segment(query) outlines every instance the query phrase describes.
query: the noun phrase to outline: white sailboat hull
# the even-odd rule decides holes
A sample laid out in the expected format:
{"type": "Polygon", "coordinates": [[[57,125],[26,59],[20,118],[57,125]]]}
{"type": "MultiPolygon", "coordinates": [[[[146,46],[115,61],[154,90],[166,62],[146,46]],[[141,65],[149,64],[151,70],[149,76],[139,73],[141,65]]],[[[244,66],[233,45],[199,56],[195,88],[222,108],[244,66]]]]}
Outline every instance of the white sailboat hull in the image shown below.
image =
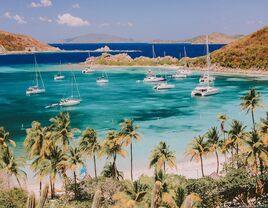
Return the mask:
{"type": "Polygon", "coordinates": [[[26,91],[26,95],[30,95],[37,94],[45,93],[45,89],[33,88],[29,87],[26,91]]]}
{"type": "Polygon", "coordinates": [[[172,78],[175,79],[180,79],[187,78],[187,75],[185,74],[176,74],[172,75],[172,78]]]}
{"type": "Polygon", "coordinates": [[[96,82],[99,83],[103,83],[101,84],[105,83],[108,83],[110,81],[107,79],[97,79],[96,82]]]}
{"type": "Polygon", "coordinates": [[[65,107],[72,106],[80,104],[81,100],[80,99],[68,98],[66,99],[61,99],[59,103],[59,105],[65,107]]]}
{"type": "Polygon", "coordinates": [[[64,76],[62,75],[55,75],[54,78],[55,81],[59,80],[63,80],[64,78],[64,76]]]}
{"type": "Polygon", "coordinates": [[[87,68],[89,69],[86,69],[82,70],[82,73],[85,74],[89,74],[93,72],[94,72],[94,70],[87,68]]]}
{"type": "Polygon", "coordinates": [[[163,84],[159,84],[154,87],[155,90],[164,90],[171,89],[175,88],[175,85],[171,84],[161,83],[163,84]]]}
{"type": "Polygon", "coordinates": [[[144,82],[159,82],[167,80],[166,79],[162,77],[146,77],[145,79],[144,77],[144,82]]]}

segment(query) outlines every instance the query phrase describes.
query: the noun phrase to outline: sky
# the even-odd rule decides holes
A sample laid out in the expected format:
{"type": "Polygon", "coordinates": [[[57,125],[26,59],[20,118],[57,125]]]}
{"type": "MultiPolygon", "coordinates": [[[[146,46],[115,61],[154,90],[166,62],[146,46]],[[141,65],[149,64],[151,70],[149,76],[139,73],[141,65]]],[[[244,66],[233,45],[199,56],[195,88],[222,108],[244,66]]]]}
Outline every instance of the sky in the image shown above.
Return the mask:
{"type": "Polygon", "coordinates": [[[69,38],[85,34],[93,33],[110,34],[128,38],[132,38],[139,41],[164,40],[177,40],[191,38],[198,35],[208,34],[212,32],[222,32],[230,35],[243,34],[248,34],[268,25],[268,0],[0,0],[0,30],[23,34],[30,35],[44,42],[57,42],[65,38],[69,38]]]}

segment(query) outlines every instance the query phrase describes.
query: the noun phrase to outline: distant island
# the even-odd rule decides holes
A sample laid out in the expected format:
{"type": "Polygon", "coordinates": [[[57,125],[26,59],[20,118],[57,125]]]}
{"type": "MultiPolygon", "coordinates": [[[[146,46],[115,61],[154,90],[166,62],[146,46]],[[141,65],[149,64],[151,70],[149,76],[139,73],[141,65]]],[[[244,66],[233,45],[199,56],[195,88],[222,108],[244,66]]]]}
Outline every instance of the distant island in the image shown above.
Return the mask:
{"type": "Polygon", "coordinates": [[[87,34],[74,37],[65,39],[58,41],[61,43],[127,43],[138,42],[134,40],[135,39],[121,37],[113,35],[105,34],[97,34],[93,33],[91,34],[87,34]]]}
{"type": "MultiPolygon", "coordinates": [[[[222,48],[211,53],[211,60],[213,65],[213,69],[217,71],[223,71],[227,69],[227,68],[231,70],[235,69],[236,71],[241,70],[247,69],[264,71],[268,69],[268,27],[264,27],[264,28],[253,33],[249,35],[243,37],[229,44],[222,48]]],[[[124,53],[113,55],[104,52],[101,56],[96,57],[92,57],[85,62],[92,65],[120,66],[180,66],[187,65],[194,68],[199,67],[204,67],[206,62],[206,57],[188,58],[188,57],[180,59],[175,58],[170,56],[151,58],[141,56],[133,59],[128,54],[124,53]]]]}
{"type": "Polygon", "coordinates": [[[4,31],[0,31],[0,54],[7,53],[13,53],[20,52],[18,53],[25,52],[48,52],[59,51],[59,49],[48,45],[48,44],[40,42],[32,37],[25,35],[17,34],[4,31]]]}
{"type": "MultiPolygon", "coordinates": [[[[214,32],[210,34],[209,35],[209,43],[212,44],[228,44],[244,36],[242,35],[238,35],[232,36],[222,33],[214,32]]],[[[151,41],[154,43],[184,43],[201,44],[205,44],[206,42],[206,35],[201,35],[189,39],[181,40],[157,40],[151,41]]]]}

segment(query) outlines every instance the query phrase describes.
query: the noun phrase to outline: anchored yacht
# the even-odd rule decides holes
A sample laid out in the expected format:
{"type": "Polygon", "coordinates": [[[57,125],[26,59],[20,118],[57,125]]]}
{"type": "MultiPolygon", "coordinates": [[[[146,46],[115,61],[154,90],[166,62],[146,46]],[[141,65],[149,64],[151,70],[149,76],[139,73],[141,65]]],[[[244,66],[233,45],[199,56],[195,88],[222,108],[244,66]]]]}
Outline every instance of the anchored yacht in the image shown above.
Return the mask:
{"type": "Polygon", "coordinates": [[[175,85],[173,84],[163,83],[161,83],[154,86],[155,91],[156,90],[165,90],[175,88],[175,85]]]}
{"type": "Polygon", "coordinates": [[[35,55],[34,57],[35,63],[35,81],[34,79],[35,85],[28,87],[26,91],[26,95],[31,96],[29,95],[36,94],[45,93],[46,89],[45,91],[44,83],[42,79],[42,77],[40,71],[39,71],[35,55]],[[40,83],[39,81],[40,78],[40,83]]]}

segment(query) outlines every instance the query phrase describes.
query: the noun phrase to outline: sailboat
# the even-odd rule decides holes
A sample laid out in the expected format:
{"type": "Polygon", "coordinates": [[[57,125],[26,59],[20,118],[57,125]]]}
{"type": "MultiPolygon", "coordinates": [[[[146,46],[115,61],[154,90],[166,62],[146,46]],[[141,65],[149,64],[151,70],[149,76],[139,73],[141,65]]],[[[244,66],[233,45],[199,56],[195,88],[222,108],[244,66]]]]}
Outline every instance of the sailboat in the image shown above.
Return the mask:
{"type": "Polygon", "coordinates": [[[210,59],[209,54],[208,41],[208,37],[207,35],[207,40],[205,41],[207,41],[206,45],[207,55],[207,63],[208,71],[204,73],[202,77],[200,77],[199,82],[200,83],[202,84],[207,83],[213,83],[215,79],[215,77],[211,76],[209,72],[210,70],[210,59]]]}
{"type": "Polygon", "coordinates": [[[30,96],[30,95],[34,94],[38,94],[45,93],[45,91],[44,82],[43,82],[41,74],[38,68],[37,61],[36,62],[36,58],[34,55],[35,65],[35,81],[34,79],[35,84],[29,87],[28,88],[26,91],[26,95],[30,96]],[[39,81],[40,78],[40,83],[39,81]]]}
{"type": "Polygon", "coordinates": [[[61,74],[61,61],[60,63],[60,69],[56,75],[54,75],[54,79],[55,81],[59,80],[63,80],[64,79],[64,75],[61,74]]]}
{"type": "Polygon", "coordinates": [[[71,96],[66,98],[62,98],[58,104],[60,106],[66,107],[71,106],[77,105],[81,103],[80,95],[76,80],[74,73],[72,71],[72,87],[71,96]],[[75,89],[77,92],[77,97],[75,97],[74,93],[75,89]]]}
{"type": "Polygon", "coordinates": [[[158,91],[161,90],[165,90],[175,88],[175,85],[173,84],[169,84],[166,82],[162,83],[160,83],[154,86],[153,89],[158,90],[158,91]]]}
{"type": "MultiPolygon", "coordinates": [[[[178,69],[176,73],[171,76],[173,79],[180,79],[187,78],[187,76],[191,74],[191,71],[187,70],[187,64],[185,60],[185,64],[183,69],[178,69]]],[[[185,59],[187,57],[186,53],[186,49],[184,45],[184,55],[185,59]]]]}
{"type": "MultiPolygon", "coordinates": [[[[82,73],[85,74],[89,74],[93,72],[95,70],[92,69],[90,63],[88,66],[87,66],[85,62],[85,67],[83,71],[82,69],[82,73]]],[[[89,55],[88,58],[90,60],[90,54],[90,53],[87,54],[89,55]]],[[[89,61],[89,63],[91,62],[89,61]]]]}
{"type": "Polygon", "coordinates": [[[106,72],[101,74],[103,75],[102,76],[97,78],[96,82],[100,84],[108,83],[109,81],[108,77],[106,72]]]}
{"type": "Polygon", "coordinates": [[[210,80],[210,62],[209,50],[208,43],[208,35],[207,38],[206,44],[207,56],[207,65],[208,71],[206,75],[207,77],[206,79],[209,81],[205,82],[201,83],[201,85],[197,86],[191,93],[192,96],[207,96],[219,93],[219,89],[212,86],[210,86],[211,81],[210,83],[209,79],[210,80]]]}

